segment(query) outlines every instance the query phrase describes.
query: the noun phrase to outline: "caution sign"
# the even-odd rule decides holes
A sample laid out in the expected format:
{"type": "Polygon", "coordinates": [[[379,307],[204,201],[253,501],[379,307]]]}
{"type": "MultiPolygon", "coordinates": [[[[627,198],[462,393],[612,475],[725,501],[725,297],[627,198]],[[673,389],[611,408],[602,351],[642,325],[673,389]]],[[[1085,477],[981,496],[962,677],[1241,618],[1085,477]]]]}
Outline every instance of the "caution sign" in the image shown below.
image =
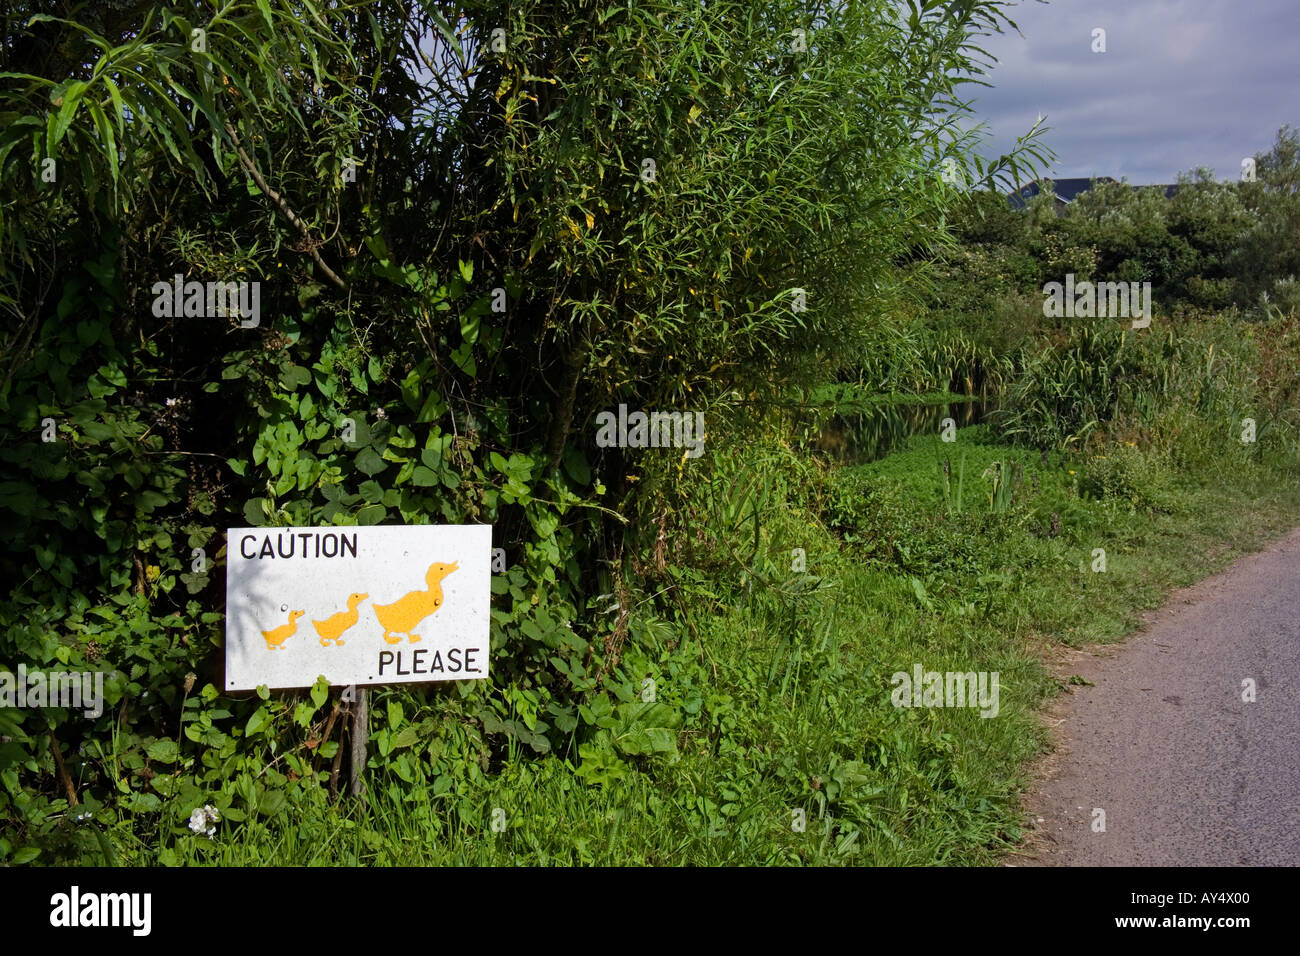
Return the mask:
{"type": "Polygon", "coordinates": [[[394,527],[238,528],[227,531],[226,689],[308,687],[323,674],[332,685],[377,684],[486,678],[488,671],[491,577],[491,527],[486,525],[432,525],[394,527]]]}

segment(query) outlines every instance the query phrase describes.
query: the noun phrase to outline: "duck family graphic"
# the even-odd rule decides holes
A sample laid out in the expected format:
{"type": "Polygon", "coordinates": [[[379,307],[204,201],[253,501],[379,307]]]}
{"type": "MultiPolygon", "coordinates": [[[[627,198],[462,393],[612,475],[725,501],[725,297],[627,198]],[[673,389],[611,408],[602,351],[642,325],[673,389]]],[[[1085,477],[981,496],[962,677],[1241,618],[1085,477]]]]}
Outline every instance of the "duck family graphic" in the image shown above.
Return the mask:
{"type": "Polygon", "coordinates": [[[268,631],[262,631],[268,650],[276,650],[282,648],[285,641],[296,633],[297,627],[297,620],[306,613],[302,610],[289,611],[288,623],[268,631]]]}
{"type": "MultiPolygon", "coordinates": [[[[383,640],[389,644],[400,644],[404,635],[412,645],[423,639],[414,630],[443,606],[442,580],[458,569],[458,562],[449,563],[435,562],[428,567],[424,577],[426,588],[411,591],[389,604],[371,604],[375,617],[383,629],[383,640]]],[[[323,620],[311,620],[322,647],[344,646],[343,635],[357,624],[361,617],[359,605],[370,597],[369,592],[353,592],[346,597],[346,608],[330,615],[323,620]]],[[[298,619],[305,614],[305,610],[290,610],[288,614],[288,623],[262,633],[268,650],[282,649],[285,642],[296,634],[298,619]]]]}
{"type": "Polygon", "coordinates": [[[312,621],[313,625],[319,636],[321,646],[339,646],[344,643],[341,636],[343,632],[349,629],[357,623],[359,619],[358,604],[370,596],[366,593],[352,593],[347,600],[347,610],[332,615],[324,621],[312,621]]]}

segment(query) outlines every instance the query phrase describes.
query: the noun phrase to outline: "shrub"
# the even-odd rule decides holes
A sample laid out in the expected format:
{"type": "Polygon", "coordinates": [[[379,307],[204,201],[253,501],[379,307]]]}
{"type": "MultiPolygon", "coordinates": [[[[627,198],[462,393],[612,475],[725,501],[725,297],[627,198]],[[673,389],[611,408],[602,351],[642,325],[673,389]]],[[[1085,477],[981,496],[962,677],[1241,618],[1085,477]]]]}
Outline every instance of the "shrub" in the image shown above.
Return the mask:
{"type": "Polygon", "coordinates": [[[1172,473],[1167,464],[1157,455],[1142,451],[1128,443],[1108,447],[1107,454],[1092,456],[1082,466],[1079,481],[1080,494],[1097,500],[1114,499],[1126,502],[1138,510],[1165,511],[1171,507],[1173,487],[1172,473]]]}

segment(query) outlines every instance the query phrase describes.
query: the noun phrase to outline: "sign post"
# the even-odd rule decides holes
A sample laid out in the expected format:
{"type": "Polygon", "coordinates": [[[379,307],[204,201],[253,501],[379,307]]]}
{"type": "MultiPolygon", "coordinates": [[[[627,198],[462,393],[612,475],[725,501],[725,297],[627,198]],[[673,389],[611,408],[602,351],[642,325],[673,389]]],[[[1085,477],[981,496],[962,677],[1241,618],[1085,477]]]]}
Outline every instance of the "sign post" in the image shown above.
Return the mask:
{"type": "Polygon", "coordinates": [[[350,794],[354,797],[359,797],[365,792],[363,773],[367,760],[368,732],[368,702],[365,688],[357,688],[356,698],[352,706],[353,710],[351,735],[350,794]]]}

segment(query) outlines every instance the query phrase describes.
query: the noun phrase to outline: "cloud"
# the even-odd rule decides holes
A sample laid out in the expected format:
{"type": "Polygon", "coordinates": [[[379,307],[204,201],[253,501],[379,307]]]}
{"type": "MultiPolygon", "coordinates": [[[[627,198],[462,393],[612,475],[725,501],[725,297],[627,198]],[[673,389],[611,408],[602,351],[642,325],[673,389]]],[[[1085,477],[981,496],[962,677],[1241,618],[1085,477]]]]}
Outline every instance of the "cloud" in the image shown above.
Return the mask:
{"type": "Polygon", "coordinates": [[[1042,113],[1051,129],[1044,140],[1058,155],[1049,175],[1068,177],[1096,175],[1126,176],[1134,184],[1176,182],[1177,174],[1207,165],[1221,178],[1236,178],[1243,158],[1269,149],[1283,124],[1300,125],[1300,62],[1293,49],[1300,30],[1300,4],[1292,0],[1054,0],[1049,4],[1027,1],[1008,11],[1022,31],[984,38],[982,46],[999,59],[986,78],[994,88],[966,86],[966,95],[973,98],[977,121],[987,123],[986,155],[1007,153],[1042,113]],[[1106,29],[1106,53],[1093,53],[1093,28],[1106,29]]]}

